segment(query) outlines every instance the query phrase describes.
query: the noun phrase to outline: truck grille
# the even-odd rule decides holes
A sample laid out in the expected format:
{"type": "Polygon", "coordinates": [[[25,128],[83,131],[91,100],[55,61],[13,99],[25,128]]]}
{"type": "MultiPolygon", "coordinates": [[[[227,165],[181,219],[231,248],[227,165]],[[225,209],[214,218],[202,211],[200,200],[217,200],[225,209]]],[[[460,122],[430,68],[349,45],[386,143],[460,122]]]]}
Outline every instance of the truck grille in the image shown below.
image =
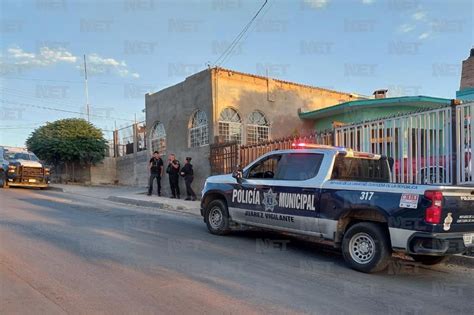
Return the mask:
{"type": "Polygon", "coordinates": [[[43,175],[43,168],[37,167],[22,167],[22,172],[21,176],[24,177],[42,177],[43,175]]]}

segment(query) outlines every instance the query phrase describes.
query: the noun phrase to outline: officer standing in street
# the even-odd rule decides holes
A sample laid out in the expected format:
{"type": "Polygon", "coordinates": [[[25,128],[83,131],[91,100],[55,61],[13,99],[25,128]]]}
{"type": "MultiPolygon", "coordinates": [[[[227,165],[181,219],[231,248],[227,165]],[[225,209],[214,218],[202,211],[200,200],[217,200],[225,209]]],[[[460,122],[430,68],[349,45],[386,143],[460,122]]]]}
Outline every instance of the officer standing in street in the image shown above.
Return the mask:
{"type": "Polygon", "coordinates": [[[161,194],[161,178],[163,175],[163,170],[164,164],[162,160],[158,151],[155,151],[152,157],[149,162],[148,168],[149,168],[150,175],[149,179],[148,196],[151,196],[153,191],[153,184],[156,177],[157,182],[157,186],[158,196],[162,195],[161,194]]]}
{"type": "Polygon", "coordinates": [[[168,164],[166,172],[168,173],[169,177],[169,181],[172,194],[171,198],[175,198],[180,199],[179,180],[180,164],[178,160],[176,158],[175,154],[170,154],[168,160],[168,164]]]}
{"type": "Polygon", "coordinates": [[[195,201],[196,199],[196,195],[191,186],[192,183],[194,178],[193,169],[193,167],[191,163],[192,158],[190,157],[186,157],[186,162],[184,166],[181,170],[181,176],[183,176],[185,180],[186,190],[187,194],[187,198],[184,200],[190,200],[195,201]]]}

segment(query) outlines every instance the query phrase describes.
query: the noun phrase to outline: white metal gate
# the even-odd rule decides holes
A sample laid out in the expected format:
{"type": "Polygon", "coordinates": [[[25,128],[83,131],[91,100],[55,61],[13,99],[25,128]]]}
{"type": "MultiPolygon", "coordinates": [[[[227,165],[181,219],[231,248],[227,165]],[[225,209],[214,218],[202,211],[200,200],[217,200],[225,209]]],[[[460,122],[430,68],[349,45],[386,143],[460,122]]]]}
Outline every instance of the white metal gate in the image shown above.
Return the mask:
{"type": "Polygon", "coordinates": [[[458,184],[474,184],[474,175],[473,170],[474,170],[471,151],[474,146],[474,128],[473,124],[474,102],[456,106],[456,138],[457,150],[456,159],[458,184]]]}
{"type": "MultiPolygon", "coordinates": [[[[385,155],[394,159],[392,181],[400,183],[435,184],[453,184],[452,149],[452,138],[451,107],[437,109],[357,124],[344,126],[335,128],[335,142],[337,146],[343,146],[359,151],[385,155]]],[[[474,142],[474,135],[468,139],[474,142]]]]}

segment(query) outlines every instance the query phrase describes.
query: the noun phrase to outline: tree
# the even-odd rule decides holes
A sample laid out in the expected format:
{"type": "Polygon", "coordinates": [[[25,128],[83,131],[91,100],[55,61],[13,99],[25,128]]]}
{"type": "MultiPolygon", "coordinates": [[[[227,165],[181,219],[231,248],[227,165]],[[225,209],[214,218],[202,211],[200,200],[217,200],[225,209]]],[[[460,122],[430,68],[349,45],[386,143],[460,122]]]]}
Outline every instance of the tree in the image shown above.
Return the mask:
{"type": "Polygon", "coordinates": [[[49,123],[34,130],[26,142],[28,149],[33,152],[42,160],[48,163],[56,166],[62,163],[66,164],[77,162],[83,165],[88,165],[98,163],[104,159],[107,146],[101,130],[97,128],[90,123],[83,119],[73,118],[68,119],[64,119],[49,123]]]}

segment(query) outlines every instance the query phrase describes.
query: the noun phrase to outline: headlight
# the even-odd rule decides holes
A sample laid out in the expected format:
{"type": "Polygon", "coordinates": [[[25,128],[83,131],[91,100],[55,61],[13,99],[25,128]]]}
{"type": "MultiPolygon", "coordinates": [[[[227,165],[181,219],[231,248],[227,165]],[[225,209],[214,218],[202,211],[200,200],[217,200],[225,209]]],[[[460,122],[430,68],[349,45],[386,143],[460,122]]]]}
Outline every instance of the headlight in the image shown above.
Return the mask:
{"type": "Polygon", "coordinates": [[[48,168],[44,168],[44,174],[46,175],[50,175],[50,169],[48,168]]]}
{"type": "Polygon", "coordinates": [[[16,166],[14,165],[9,165],[8,168],[8,172],[13,173],[16,171],[16,166]]]}

